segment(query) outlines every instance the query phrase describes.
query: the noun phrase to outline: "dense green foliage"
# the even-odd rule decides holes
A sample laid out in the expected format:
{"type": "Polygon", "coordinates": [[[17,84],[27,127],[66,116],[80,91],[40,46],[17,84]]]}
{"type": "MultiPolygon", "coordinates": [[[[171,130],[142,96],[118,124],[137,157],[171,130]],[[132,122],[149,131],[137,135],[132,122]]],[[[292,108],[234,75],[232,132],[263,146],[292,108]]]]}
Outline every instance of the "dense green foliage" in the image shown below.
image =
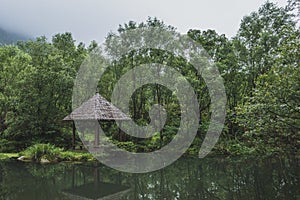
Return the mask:
{"type": "Polygon", "coordinates": [[[37,162],[41,161],[41,159],[46,159],[50,161],[53,161],[58,158],[62,149],[58,148],[53,145],[49,144],[36,144],[34,145],[29,147],[20,154],[23,155],[37,162]]]}
{"type": "Polygon", "coordinates": [[[14,148],[18,150],[37,142],[54,143],[60,146],[66,146],[70,145],[70,134],[67,126],[62,122],[62,118],[67,115],[71,108],[71,98],[73,83],[76,73],[87,51],[81,43],[76,47],[70,33],[59,34],[54,37],[52,43],[47,42],[45,37],[37,38],[37,41],[21,42],[16,46],[5,46],[0,48],[1,61],[0,65],[1,71],[1,85],[0,102],[1,106],[0,119],[0,130],[1,134],[0,149],[4,151],[14,148]]]}
{"type": "MultiPolygon", "coordinates": [[[[35,162],[41,162],[41,159],[44,159],[50,162],[69,161],[82,161],[95,160],[91,154],[90,153],[82,152],[77,152],[63,151],[63,149],[57,147],[51,144],[36,144],[27,148],[18,155],[23,156],[24,156],[25,161],[29,159],[35,162]]],[[[1,156],[4,156],[9,157],[9,155],[2,154],[4,155],[1,156]]]]}
{"type": "MultiPolygon", "coordinates": [[[[299,153],[300,139],[300,72],[299,68],[300,48],[300,32],[296,22],[298,18],[293,13],[297,12],[299,2],[294,0],[285,8],[281,8],[272,3],[267,2],[257,11],[243,18],[237,35],[230,39],[224,35],[220,35],[213,30],[202,31],[198,30],[188,30],[188,36],[201,44],[214,61],[224,79],[227,97],[227,115],[225,127],[220,140],[215,149],[219,153],[238,154],[285,152],[299,153]]],[[[34,41],[20,42],[15,46],[0,46],[0,151],[4,152],[13,151],[19,151],[33,144],[40,143],[51,143],[59,147],[70,148],[71,142],[71,130],[69,125],[61,121],[71,110],[71,100],[73,84],[78,70],[84,59],[98,46],[96,42],[92,42],[87,48],[83,43],[76,44],[70,33],[54,35],[50,43],[45,37],[38,38],[34,41]]],[[[189,151],[191,154],[197,153],[204,137],[210,120],[210,97],[206,86],[203,80],[184,59],[156,49],[147,49],[139,51],[133,51],[121,57],[116,56],[116,60],[104,74],[99,83],[99,90],[102,95],[109,100],[113,89],[120,77],[134,67],[146,63],[153,62],[172,66],[187,78],[194,89],[198,99],[200,108],[200,122],[197,136],[189,151]]],[[[132,151],[153,151],[170,142],[177,131],[180,121],[180,110],[177,98],[171,91],[161,85],[149,84],[138,89],[132,96],[130,103],[131,118],[142,126],[149,123],[149,110],[153,104],[160,104],[164,106],[168,115],[165,128],[150,139],[141,139],[130,137],[125,134],[118,134],[114,125],[104,123],[103,127],[110,133],[110,137],[120,146],[132,151]]],[[[119,27],[118,34],[139,27],[159,27],[171,31],[176,30],[156,19],[149,18],[145,23],[138,24],[133,21],[119,27]]],[[[109,48],[112,43],[114,47],[122,47],[113,40],[113,34],[109,34],[104,44],[109,48]]]]}

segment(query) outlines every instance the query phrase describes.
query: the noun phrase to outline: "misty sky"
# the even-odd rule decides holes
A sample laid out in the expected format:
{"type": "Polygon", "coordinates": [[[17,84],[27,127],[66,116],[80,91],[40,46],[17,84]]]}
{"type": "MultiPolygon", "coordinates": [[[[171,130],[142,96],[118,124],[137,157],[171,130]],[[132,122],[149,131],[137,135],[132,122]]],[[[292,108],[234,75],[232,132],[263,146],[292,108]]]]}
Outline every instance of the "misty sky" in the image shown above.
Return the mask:
{"type": "MultiPolygon", "coordinates": [[[[234,36],[238,29],[242,17],[257,9],[263,4],[264,0],[117,0],[19,0],[0,0],[0,27],[9,30],[23,33],[34,37],[44,35],[50,38],[56,33],[71,32],[76,40],[88,43],[92,40],[102,42],[109,31],[116,32],[119,24],[123,24],[131,20],[139,22],[145,21],[149,16],[158,18],[162,20],[167,24],[176,27],[178,31],[185,33],[191,28],[203,30],[210,29],[214,29],[219,33],[223,33],[230,37],[234,36]]],[[[286,5],[286,0],[271,0],[281,6],[286,5]]]]}

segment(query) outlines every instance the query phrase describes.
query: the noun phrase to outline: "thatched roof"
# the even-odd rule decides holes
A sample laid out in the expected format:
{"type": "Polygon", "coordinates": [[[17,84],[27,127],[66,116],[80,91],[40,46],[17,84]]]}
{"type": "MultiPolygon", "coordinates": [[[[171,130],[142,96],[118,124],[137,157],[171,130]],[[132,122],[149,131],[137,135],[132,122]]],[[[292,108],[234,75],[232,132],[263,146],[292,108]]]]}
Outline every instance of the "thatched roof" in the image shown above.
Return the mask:
{"type": "Polygon", "coordinates": [[[85,102],[79,107],[75,109],[72,113],[65,117],[63,120],[67,121],[76,120],[120,120],[130,120],[130,118],[124,113],[119,109],[113,105],[104,98],[98,93],[97,92],[94,96],[85,102]]]}

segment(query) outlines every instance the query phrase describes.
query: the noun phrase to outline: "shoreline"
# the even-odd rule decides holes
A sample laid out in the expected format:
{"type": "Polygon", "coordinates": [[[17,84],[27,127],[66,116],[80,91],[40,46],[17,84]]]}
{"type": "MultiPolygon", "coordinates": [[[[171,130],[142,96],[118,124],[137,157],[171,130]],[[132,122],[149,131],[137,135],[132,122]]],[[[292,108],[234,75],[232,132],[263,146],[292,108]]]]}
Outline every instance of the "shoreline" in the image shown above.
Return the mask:
{"type": "MultiPolygon", "coordinates": [[[[98,162],[96,158],[91,154],[88,152],[80,152],[64,151],[60,153],[62,154],[60,155],[68,155],[68,157],[59,157],[52,161],[47,162],[35,161],[28,157],[23,160],[19,159],[22,157],[22,153],[0,153],[0,162],[2,161],[13,160],[18,160],[19,162],[30,163],[51,164],[59,163],[63,162],[74,163],[80,162],[78,163],[85,163],[98,162]]],[[[238,154],[240,155],[234,154],[221,154],[213,151],[213,152],[206,156],[205,158],[249,158],[254,157],[258,159],[265,159],[273,157],[290,157],[299,158],[300,160],[300,157],[299,153],[294,153],[288,152],[282,153],[274,152],[270,152],[266,154],[238,154]]],[[[194,159],[199,159],[197,155],[186,153],[181,156],[181,158],[194,159]]]]}

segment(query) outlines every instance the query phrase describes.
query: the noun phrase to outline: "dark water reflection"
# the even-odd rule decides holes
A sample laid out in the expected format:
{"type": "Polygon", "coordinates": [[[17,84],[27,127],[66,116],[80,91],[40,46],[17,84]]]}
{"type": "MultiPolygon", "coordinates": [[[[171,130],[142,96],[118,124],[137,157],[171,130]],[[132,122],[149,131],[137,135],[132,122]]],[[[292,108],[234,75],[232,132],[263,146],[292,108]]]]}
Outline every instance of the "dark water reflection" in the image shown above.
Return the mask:
{"type": "Polygon", "coordinates": [[[300,167],[299,160],[288,158],[272,158],[261,160],[256,160],[248,158],[206,158],[204,159],[182,159],[170,166],[162,170],[145,174],[134,174],[122,173],[99,164],[77,164],[63,163],[52,165],[25,164],[16,161],[0,162],[0,199],[11,200],[19,199],[22,200],[89,199],[126,199],[130,200],[139,199],[165,199],[169,200],[178,199],[194,200],[205,199],[241,199],[245,200],[272,199],[300,199],[300,179],[299,175],[300,171],[300,167]]]}

